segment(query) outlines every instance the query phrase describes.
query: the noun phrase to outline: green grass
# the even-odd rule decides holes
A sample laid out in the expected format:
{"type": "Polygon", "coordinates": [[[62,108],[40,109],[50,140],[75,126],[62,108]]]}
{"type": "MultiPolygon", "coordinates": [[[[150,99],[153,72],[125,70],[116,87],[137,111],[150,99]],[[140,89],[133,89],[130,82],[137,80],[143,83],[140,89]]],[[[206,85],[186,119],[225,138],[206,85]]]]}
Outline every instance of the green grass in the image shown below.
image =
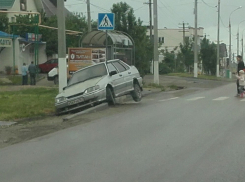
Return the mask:
{"type": "MultiPolygon", "coordinates": [[[[9,75],[11,76],[6,76],[6,78],[10,80],[12,83],[8,83],[4,82],[0,79],[0,85],[22,85],[22,76],[20,75],[9,75]]],[[[37,80],[41,78],[41,75],[38,75],[37,80]]],[[[30,81],[30,76],[28,76],[28,84],[30,81]]]]}
{"type": "Polygon", "coordinates": [[[159,84],[159,85],[154,83],[150,83],[150,84],[144,86],[147,88],[157,88],[162,90],[160,91],[165,91],[165,87],[164,86],[159,84]]]}
{"type": "Polygon", "coordinates": [[[54,113],[55,109],[54,105],[55,103],[55,97],[58,93],[58,89],[56,88],[30,88],[32,89],[27,89],[19,91],[0,92],[0,120],[3,121],[14,120],[31,117],[40,116],[44,116],[49,114],[54,113]]]}

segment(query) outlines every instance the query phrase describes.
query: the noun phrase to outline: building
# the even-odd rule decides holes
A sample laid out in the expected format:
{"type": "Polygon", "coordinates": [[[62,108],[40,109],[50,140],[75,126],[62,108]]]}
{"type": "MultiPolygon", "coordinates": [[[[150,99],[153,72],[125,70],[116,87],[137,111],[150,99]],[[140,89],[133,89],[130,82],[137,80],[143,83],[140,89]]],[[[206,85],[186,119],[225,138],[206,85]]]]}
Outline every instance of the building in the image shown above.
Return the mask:
{"type": "MultiPolygon", "coordinates": [[[[33,61],[35,60],[34,48],[35,44],[32,40],[28,40],[17,35],[11,35],[0,31],[0,72],[3,73],[5,72],[5,68],[6,66],[10,66],[13,71],[15,67],[16,73],[21,74],[21,68],[24,62],[28,65],[33,61]]],[[[38,42],[38,58],[39,64],[43,63],[47,61],[46,50],[46,43],[44,42],[38,42]]]]}
{"type": "MultiPolygon", "coordinates": [[[[195,29],[191,27],[186,28],[184,32],[183,29],[166,29],[168,28],[158,30],[158,41],[161,45],[159,49],[159,50],[166,49],[166,48],[170,51],[172,51],[175,47],[179,47],[181,42],[183,45],[184,36],[189,38],[194,37],[195,31],[195,29]]],[[[198,27],[198,36],[199,38],[203,37],[204,28],[200,27],[199,29],[198,27]]],[[[150,35],[149,29],[147,34],[150,35]]],[[[154,32],[153,33],[154,35],[154,32]]]]}
{"type": "MultiPolygon", "coordinates": [[[[16,18],[15,15],[18,15],[18,13],[11,13],[10,11],[35,12],[41,12],[43,11],[46,15],[48,17],[52,16],[57,14],[57,0],[15,0],[0,0],[0,10],[9,11],[9,12],[7,15],[9,19],[10,22],[15,22],[16,18]]],[[[65,14],[67,15],[71,13],[66,9],[65,8],[65,14]]]]}

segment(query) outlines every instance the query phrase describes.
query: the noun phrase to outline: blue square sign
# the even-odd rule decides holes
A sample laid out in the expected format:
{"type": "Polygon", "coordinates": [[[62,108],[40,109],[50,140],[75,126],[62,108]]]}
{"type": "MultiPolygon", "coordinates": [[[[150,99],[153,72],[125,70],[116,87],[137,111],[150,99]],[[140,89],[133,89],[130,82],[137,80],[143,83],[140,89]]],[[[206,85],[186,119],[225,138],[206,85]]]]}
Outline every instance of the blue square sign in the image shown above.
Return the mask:
{"type": "Polygon", "coordinates": [[[114,13],[99,13],[98,16],[98,30],[114,30],[115,22],[115,18],[113,17],[115,17],[114,13]]]}

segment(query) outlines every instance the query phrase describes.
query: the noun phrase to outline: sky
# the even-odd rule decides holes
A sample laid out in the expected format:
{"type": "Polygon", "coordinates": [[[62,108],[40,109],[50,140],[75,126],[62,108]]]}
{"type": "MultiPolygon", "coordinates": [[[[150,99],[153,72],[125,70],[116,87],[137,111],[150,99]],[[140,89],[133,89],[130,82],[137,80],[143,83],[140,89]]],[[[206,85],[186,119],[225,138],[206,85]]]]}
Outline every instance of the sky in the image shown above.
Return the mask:
{"type": "MultiPolygon", "coordinates": [[[[179,28],[183,22],[187,23],[194,28],[194,0],[158,0],[158,28],[161,29],[165,28],[165,27],[169,29],[174,28],[179,28]]],[[[231,13],[232,42],[232,51],[237,52],[237,39],[238,25],[240,24],[239,28],[240,36],[241,41],[243,31],[245,38],[245,0],[221,0],[221,11],[220,34],[220,42],[229,45],[229,31],[228,27],[229,23],[229,17],[231,13]],[[237,7],[242,6],[242,8],[233,12],[237,7]]],[[[217,11],[218,0],[198,0],[198,27],[204,27],[204,35],[213,42],[217,41],[218,14],[217,11]]],[[[91,16],[93,20],[97,20],[98,13],[102,13],[109,12],[111,8],[114,3],[122,2],[126,2],[128,4],[134,9],[136,17],[141,19],[144,25],[149,25],[149,6],[143,3],[150,1],[148,0],[90,0],[91,6],[91,16]]],[[[87,17],[87,9],[86,0],[67,0],[65,5],[67,9],[73,12],[77,12],[82,13],[87,17]]],[[[241,50],[241,42],[240,44],[240,52],[241,50]]]]}

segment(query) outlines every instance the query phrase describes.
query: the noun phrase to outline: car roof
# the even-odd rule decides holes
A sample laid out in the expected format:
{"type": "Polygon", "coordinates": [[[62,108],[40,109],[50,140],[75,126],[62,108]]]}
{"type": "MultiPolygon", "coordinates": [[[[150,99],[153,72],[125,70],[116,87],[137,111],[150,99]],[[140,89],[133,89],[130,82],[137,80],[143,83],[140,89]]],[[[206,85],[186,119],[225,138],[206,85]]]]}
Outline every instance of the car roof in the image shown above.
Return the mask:
{"type": "MultiPolygon", "coordinates": [[[[74,74],[88,68],[98,65],[102,64],[106,64],[106,62],[101,62],[103,63],[99,63],[89,66],[85,67],[75,72],[74,73],[74,74]]],[[[116,61],[121,61],[119,59],[115,59],[113,60],[108,60],[107,63],[115,62],[116,61]]]]}

